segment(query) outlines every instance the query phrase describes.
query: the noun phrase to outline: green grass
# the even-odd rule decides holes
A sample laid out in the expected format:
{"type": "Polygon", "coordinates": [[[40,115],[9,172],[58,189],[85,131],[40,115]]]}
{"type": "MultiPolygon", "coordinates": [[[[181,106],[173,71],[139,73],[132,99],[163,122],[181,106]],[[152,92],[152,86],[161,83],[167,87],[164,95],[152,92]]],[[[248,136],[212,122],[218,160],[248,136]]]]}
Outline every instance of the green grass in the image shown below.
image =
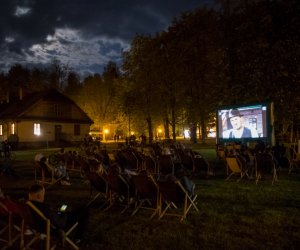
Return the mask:
{"type": "MultiPolygon", "coordinates": [[[[143,211],[132,218],[129,211],[121,215],[118,208],[104,212],[100,208],[102,201],[98,199],[91,208],[87,231],[84,236],[88,244],[84,249],[141,249],[145,250],[164,249],[178,249],[182,250],[201,249],[297,249],[300,244],[300,173],[296,172],[290,174],[284,173],[279,173],[279,180],[272,186],[270,180],[264,180],[255,185],[254,180],[243,180],[238,183],[234,180],[225,181],[225,168],[216,160],[215,151],[211,146],[196,145],[196,149],[208,158],[211,164],[217,164],[217,175],[208,179],[204,178],[195,179],[199,214],[192,210],[184,223],[180,223],[176,218],[171,218],[162,220],[154,219],[148,219],[149,213],[143,211]]],[[[8,195],[19,198],[26,197],[26,189],[33,181],[33,169],[32,160],[35,152],[29,151],[17,152],[18,159],[14,164],[17,173],[21,175],[19,181],[11,178],[0,177],[0,185],[8,195]]],[[[77,174],[71,172],[72,186],[54,186],[47,190],[47,201],[58,206],[67,202],[75,208],[81,204],[88,202],[90,198],[89,187],[77,174]]]]}

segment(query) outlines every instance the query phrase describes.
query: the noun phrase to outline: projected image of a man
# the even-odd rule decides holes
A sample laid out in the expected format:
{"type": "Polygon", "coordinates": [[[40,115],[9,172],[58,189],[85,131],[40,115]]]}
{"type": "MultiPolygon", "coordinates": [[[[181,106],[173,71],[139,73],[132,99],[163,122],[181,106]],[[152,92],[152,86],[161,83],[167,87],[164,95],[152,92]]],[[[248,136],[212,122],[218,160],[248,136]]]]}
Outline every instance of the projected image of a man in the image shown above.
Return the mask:
{"type": "Polygon", "coordinates": [[[240,113],[238,109],[231,109],[228,114],[228,118],[232,127],[233,128],[226,131],[224,131],[223,138],[258,138],[258,134],[256,129],[252,128],[249,128],[245,126],[245,123],[243,115],[240,113]]]}

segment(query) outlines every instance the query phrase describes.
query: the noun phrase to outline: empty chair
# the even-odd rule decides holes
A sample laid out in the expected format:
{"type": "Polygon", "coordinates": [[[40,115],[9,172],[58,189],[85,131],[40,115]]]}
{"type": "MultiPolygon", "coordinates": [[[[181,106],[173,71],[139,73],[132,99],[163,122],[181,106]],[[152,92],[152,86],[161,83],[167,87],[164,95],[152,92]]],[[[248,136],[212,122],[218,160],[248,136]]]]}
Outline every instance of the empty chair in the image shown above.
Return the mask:
{"type": "Polygon", "coordinates": [[[227,168],[227,176],[226,180],[228,180],[234,175],[239,175],[240,177],[237,181],[239,182],[244,176],[248,176],[248,172],[247,174],[248,168],[244,165],[242,164],[240,160],[236,157],[228,157],[226,158],[227,168]]]}

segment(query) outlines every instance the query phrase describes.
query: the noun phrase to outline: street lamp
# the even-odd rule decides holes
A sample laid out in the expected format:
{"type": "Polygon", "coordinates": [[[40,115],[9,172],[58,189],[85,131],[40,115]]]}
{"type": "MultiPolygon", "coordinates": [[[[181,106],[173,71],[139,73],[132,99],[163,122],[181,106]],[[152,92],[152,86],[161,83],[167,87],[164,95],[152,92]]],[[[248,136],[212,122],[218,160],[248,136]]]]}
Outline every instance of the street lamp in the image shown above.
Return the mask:
{"type": "Polygon", "coordinates": [[[108,129],[104,129],[104,135],[103,133],[104,139],[103,137],[104,141],[107,141],[106,137],[107,137],[108,132],[109,134],[109,130],[108,129]]]}

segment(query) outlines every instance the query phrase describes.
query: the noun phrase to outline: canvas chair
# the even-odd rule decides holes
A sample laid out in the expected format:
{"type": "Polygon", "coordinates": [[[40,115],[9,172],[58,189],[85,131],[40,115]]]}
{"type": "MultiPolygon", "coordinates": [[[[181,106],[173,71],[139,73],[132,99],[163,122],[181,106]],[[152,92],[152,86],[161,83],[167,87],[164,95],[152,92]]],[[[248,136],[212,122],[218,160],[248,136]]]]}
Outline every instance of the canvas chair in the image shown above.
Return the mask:
{"type": "Polygon", "coordinates": [[[35,161],[34,164],[35,167],[34,168],[35,180],[36,182],[44,185],[49,187],[59,182],[62,179],[57,178],[56,180],[55,176],[55,172],[54,167],[52,168],[48,168],[46,164],[46,163],[35,161]]]}
{"type": "Polygon", "coordinates": [[[131,187],[125,177],[121,174],[113,173],[115,174],[109,173],[103,177],[105,178],[105,179],[107,183],[108,193],[108,201],[109,205],[103,210],[105,211],[109,210],[111,208],[116,205],[123,206],[124,206],[123,211],[122,209],[121,213],[124,213],[130,206],[131,187]]]}
{"type": "Polygon", "coordinates": [[[143,169],[147,171],[149,174],[153,175],[157,175],[158,173],[158,167],[155,159],[153,159],[155,158],[149,155],[147,155],[144,157],[143,164],[143,169]]]}
{"type": "Polygon", "coordinates": [[[187,191],[180,182],[179,180],[169,180],[167,181],[158,181],[159,193],[159,209],[160,207],[159,220],[165,216],[174,216],[179,218],[181,222],[185,220],[191,208],[194,208],[196,212],[200,212],[199,211],[196,205],[197,194],[192,197],[189,195],[187,191]]]}
{"type": "MultiPolygon", "coordinates": [[[[28,208],[30,208],[31,213],[35,213],[42,218],[45,222],[45,232],[38,232],[34,226],[34,222],[31,218],[31,220],[28,224],[33,234],[29,236],[31,237],[28,241],[24,240],[24,250],[27,249],[32,249],[32,246],[38,241],[43,240],[45,244],[44,248],[43,249],[47,250],[51,250],[57,248],[59,243],[60,239],[57,239],[57,236],[54,236],[53,233],[54,226],[51,223],[50,219],[45,216],[32,202],[28,201],[27,202],[28,208]]],[[[80,248],[71,240],[70,235],[73,231],[78,225],[78,221],[75,224],[71,226],[68,230],[64,231],[66,230],[61,231],[62,242],[63,246],[67,243],[68,243],[71,248],[77,250],[80,248]]],[[[40,247],[38,247],[37,250],[40,250],[40,247]]]]}
{"type": "Polygon", "coordinates": [[[227,176],[226,181],[230,179],[233,175],[240,175],[240,178],[236,181],[239,182],[244,176],[248,176],[248,170],[247,166],[242,164],[240,160],[236,157],[226,157],[227,176]]]}
{"type": "Polygon", "coordinates": [[[3,227],[0,230],[0,242],[5,243],[1,250],[8,249],[23,249],[23,236],[25,233],[25,221],[26,213],[25,204],[5,198],[0,200],[0,216],[1,220],[4,224],[3,225],[0,223],[3,227]],[[16,243],[20,238],[19,244],[16,243]]]}
{"type": "Polygon", "coordinates": [[[131,176],[131,179],[135,187],[136,193],[136,205],[134,210],[131,215],[135,215],[140,209],[152,210],[153,212],[149,218],[153,218],[155,215],[159,215],[159,191],[158,186],[152,175],[147,175],[147,173],[139,173],[139,174],[131,176]]]}
{"type": "Polygon", "coordinates": [[[277,172],[275,163],[272,155],[267,153],[259,153],[261,154],[257,154],[254,159],[255,169],[256,176],[255,181],[256,185],[262,178],[265,178],[270,177],[270,178],[272,181],[272,186],[276,180],[277,182],[277,172]]]}
{"type": "Polygon", "coordinates": [[[193,156],[189,154],[185,153],[182,153],[178,154],[178,155],[180,162],[186,170],[187,170],[194,173],[195,171],[195,166],[193,156]]]}
{"type": "MultiPolygon", "coordinates": [[[[104,176],[99,175],[98,173],[94,172],[88,172],[90,173],[85,173],[85,177],[89,180],[90,184],[90,194],[92,198],[90,202],[86,205],[88,206],[92,204],[96,199],[101,198],[107,199],[108,195],[108,184],[104,176]],[[91,194],[93,193],[93,189],[94,189],[98,192],[97,193],[96,195],[91,194]]],[[[104,173],[102,174],[104,175],[104,173]]]]}
{"type": "Polygon", "coordinates": [[[172,155],[160,155],[158,159],[158,164],[159,174],[166,175],[170,174],[174,175],[175,171],[175,166],[173,160],[172,155]]]}
{"type": "Polygon", "coordinates": [[[226,154],[224,149],[219,149],[215,152],[217,152],[217,155],[218,159],[225,162],[226,160],[226,154]]]}
{"type": "Polygon", "coordinates": [[[209,163],[201,154],[194,154],[193,160],[194,162],[194,173],[195,175],[199,175],[204,172],[206,176],[213,175],[214,175],[214,172],[209,163]]]}
{"type": "Polygon", "coordinates": [[[289,173],[288,171],[289,175],[291,172],[300,168],[300,154],[296,152],[294,152],[291,159],[290,158],[289,165],[289,173]]]}

